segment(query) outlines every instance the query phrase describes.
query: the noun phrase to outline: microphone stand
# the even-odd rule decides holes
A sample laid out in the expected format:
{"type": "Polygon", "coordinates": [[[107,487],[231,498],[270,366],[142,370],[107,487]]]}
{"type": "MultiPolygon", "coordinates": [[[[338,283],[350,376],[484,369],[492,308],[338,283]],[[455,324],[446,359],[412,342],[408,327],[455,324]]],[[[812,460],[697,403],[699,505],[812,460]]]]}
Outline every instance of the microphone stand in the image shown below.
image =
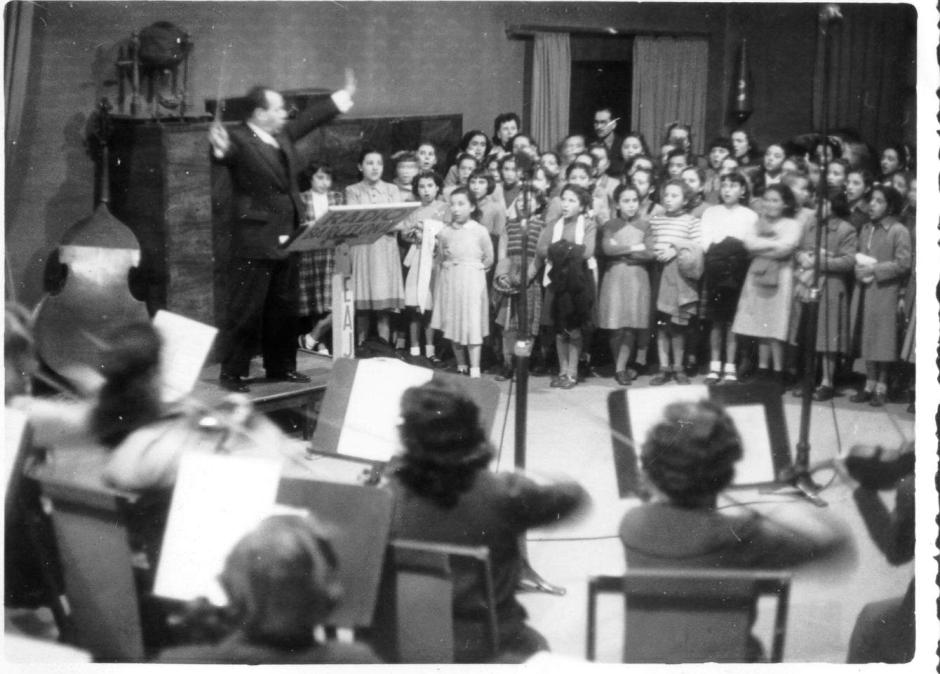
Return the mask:
{"type": "MultiPolygon", "coordinates": [[[[805,326],[804,346],[805,350],[799,438],[796,447],[796,461],[782,474],[781,478],[816,506],[824,507],[828,504],[818,496],[820,488],[813,480],[809,471],[809,455],[810,451],[809,432],[811,418],[812,396],[816,371],[816,342],[819,318],[822,234],[828,227],[829,209],[825,171],[821,171],[818,188],[817,225],[815,234],[812,282],[809,298],[803,302],[807,316],[805,326]]],[[[838,5],[826,5],[820,10],[819,19],[824,41],[821,73],[821,132],[827,160],[828,156],[828,126],[829,66],[832,43],[830,27],[841,18],[838,5]]]]}
{"type": "MultiPolygon", "coordinates": [[[[514,353],[516,360],[515,373],[516,389],[514,466],[519,469],[524,469],[526,461],[527,409],[529,362],[534,340],[529,334],[527,298],[528,287],[527,278],[528,261],[527,262],[530,189],[528,170],[523,176],[519,199],[521,206],[517,206],[522,245],[521,250],[520,277],[521,284],[517,304],[517,335],[514,353]]],[[[539,575],[530,565],[527,552],[527,545],[524,535],[520,539],[520,548],[522,556],[522,567],[519,580],[519,589],[523,591],[540,592],[562,597],[566,592],[565,588],[551,584],[539,575]]]]}

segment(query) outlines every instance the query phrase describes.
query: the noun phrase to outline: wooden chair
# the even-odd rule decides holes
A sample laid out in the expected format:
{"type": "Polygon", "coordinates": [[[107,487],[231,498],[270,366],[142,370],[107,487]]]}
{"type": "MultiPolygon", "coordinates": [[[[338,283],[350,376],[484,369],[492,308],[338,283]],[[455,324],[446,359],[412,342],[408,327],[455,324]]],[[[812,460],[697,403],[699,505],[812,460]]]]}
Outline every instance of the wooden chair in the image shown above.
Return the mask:
{"type": "Polygon", "coordinates": [[[125,517],[128,504],[134,502],[135,496],[105,487],[100,478],[103,452],[87,451],[58,452],[54,460],[32,470],[32,477],[38,480],[43,493],[52,503],[52,519],[64,576],[65,591],[69,604],[73,643],[91,654],[97,661],[116,662],[142,661],[145,657],[143,628],[125,517]]]}
{"type": "Polygon", "coordinates": [[[432,543],[408,540],[393,540],[389,545],[383,595],[382,609],[378,612],[371,636],[378,650],[392,661],[403,663],[454,663],[455,657],[453,612],[454,564],[473,564],[483,586],[488,609],[486,620],[487,648],[494,657],[498,649],[498,637],[494,593],[488,548],[432,543]]]}
{"type": "Polygon", "coordinates": [[[597,595],[604,593],[624,594],[626,610],[623,663],[746,662],[753,657],[751,629],[758,599],[761,595],[775,595],[777,599],[770,662],[782,662],[791,575],[775,572],[689,570],[631,570],[622,576],[597,576],[589,578],[586,658],[593,661],[595,657],[597,595]]]}

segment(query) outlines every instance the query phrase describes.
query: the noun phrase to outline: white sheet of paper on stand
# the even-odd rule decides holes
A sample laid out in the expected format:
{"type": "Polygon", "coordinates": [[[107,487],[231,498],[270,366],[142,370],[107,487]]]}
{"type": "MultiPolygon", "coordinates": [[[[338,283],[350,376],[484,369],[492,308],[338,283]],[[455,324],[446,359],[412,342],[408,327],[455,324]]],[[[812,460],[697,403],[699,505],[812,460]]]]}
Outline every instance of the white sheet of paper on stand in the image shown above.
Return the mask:
{"type": "Polygon", "coordinates": [[[154,588],[154,595],[184,601],[192,600],[201,596],[218,605],[225,605],[225,597],[217,578],[223,568],[225,559],[238,540],[266,517],[275,513],[275,502],[280,479],[281,462],[273,459],[187,452],[182,456],[161,551],[154,588]]]}
{"type": "Polygon", "coordinates": [[[636,455],[640,456],[640,449],[650,429],[659,422],[663,420],[664,410],[670,404],[676,402],[695,402],[709,398],[709,388],[703,384],[690,384],[692,385],[652,387],[637,389],[631,389],[626,392],[631,435],[636,448],[636,455]]]}
{"type": "Polygon", "coordinates": [[[735,473],[734,484],[743,485],[771,482],[775,479],[775,473],[767,418],[764,406],[760,404],[751,405],[731,405],[725,408],[727,413],[734,421],[742,441],[742,459],[735,464],[735,473]]]}
{"type": "Polygon", "coordinates": [[[337,449],[338,453],[378,461],[389,461],[400,448],[398,431],[401,397],[406,389],[426,383],[432,379],[434,373],[430,369],[409,365],[395,359],[381,358],[373,358],[358,361],[355,377],[337,449]]]}
{"type": "Polygon", "coordinates": [[[161,363],[162,398],[164,402],[175,402],[191,392],[202,369],[218,330],[214,327],[165,310],[159,310],[154,317],[153,324],[162,340],[161,363]]]}

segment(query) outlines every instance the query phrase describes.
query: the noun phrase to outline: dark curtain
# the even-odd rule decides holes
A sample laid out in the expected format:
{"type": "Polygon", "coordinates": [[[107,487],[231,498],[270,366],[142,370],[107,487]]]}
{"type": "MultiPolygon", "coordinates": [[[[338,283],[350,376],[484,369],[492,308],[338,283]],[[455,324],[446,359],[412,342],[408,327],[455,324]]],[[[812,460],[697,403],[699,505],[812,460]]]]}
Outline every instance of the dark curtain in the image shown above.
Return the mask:
{"type": "MultiPolygon", "coordinates": [[[[826,108],[825,123],[829,130],[850,129],[856,131],[861,139],[879,149],[892,142],[916,143],[916,11],[909,5],[857,5],[841,4],[843,20],[831,26],[831,49],[828,66],[829,94],[826,108]]],[[[818,71],[822,67],[825,44],[823,32],[819,29],[817,43],[817,70],[814,89],[814,126],[820,130],[824,122],[821,79],[818,71]]]]}

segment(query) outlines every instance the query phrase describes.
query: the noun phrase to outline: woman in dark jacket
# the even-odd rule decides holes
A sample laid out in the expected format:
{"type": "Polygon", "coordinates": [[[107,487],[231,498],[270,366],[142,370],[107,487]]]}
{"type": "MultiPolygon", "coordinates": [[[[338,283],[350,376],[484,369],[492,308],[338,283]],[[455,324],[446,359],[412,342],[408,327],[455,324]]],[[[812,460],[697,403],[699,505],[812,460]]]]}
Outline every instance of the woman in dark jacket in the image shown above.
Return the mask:
{"type": "MultiPolygon", "coordinates": [[[[585,490],[572,480],[544,486],[518,473],[492,473],[487,468],[494,454],[479,419],[479,409],[469,396],[455,385],[434,381],[407,390],[402,397],[400,434],[404,451],[394,464],[389,485],[395,499],[391,536],[397,538],[470,546],[486,546],[489,550],[496,604],[499,644],[498,661],[516,663],[549,646],[543,636],[526,624],[527,613],[515,596],[524,562],[519,541],[528,529],[545,526],[570,516],[589,499],[585,490]]],[[[455,564],[453,613],[455,634],[455,662],[482,662],[491,657],[486,648],[486,607],[484,590],[474,573],[455,564]]]]}

